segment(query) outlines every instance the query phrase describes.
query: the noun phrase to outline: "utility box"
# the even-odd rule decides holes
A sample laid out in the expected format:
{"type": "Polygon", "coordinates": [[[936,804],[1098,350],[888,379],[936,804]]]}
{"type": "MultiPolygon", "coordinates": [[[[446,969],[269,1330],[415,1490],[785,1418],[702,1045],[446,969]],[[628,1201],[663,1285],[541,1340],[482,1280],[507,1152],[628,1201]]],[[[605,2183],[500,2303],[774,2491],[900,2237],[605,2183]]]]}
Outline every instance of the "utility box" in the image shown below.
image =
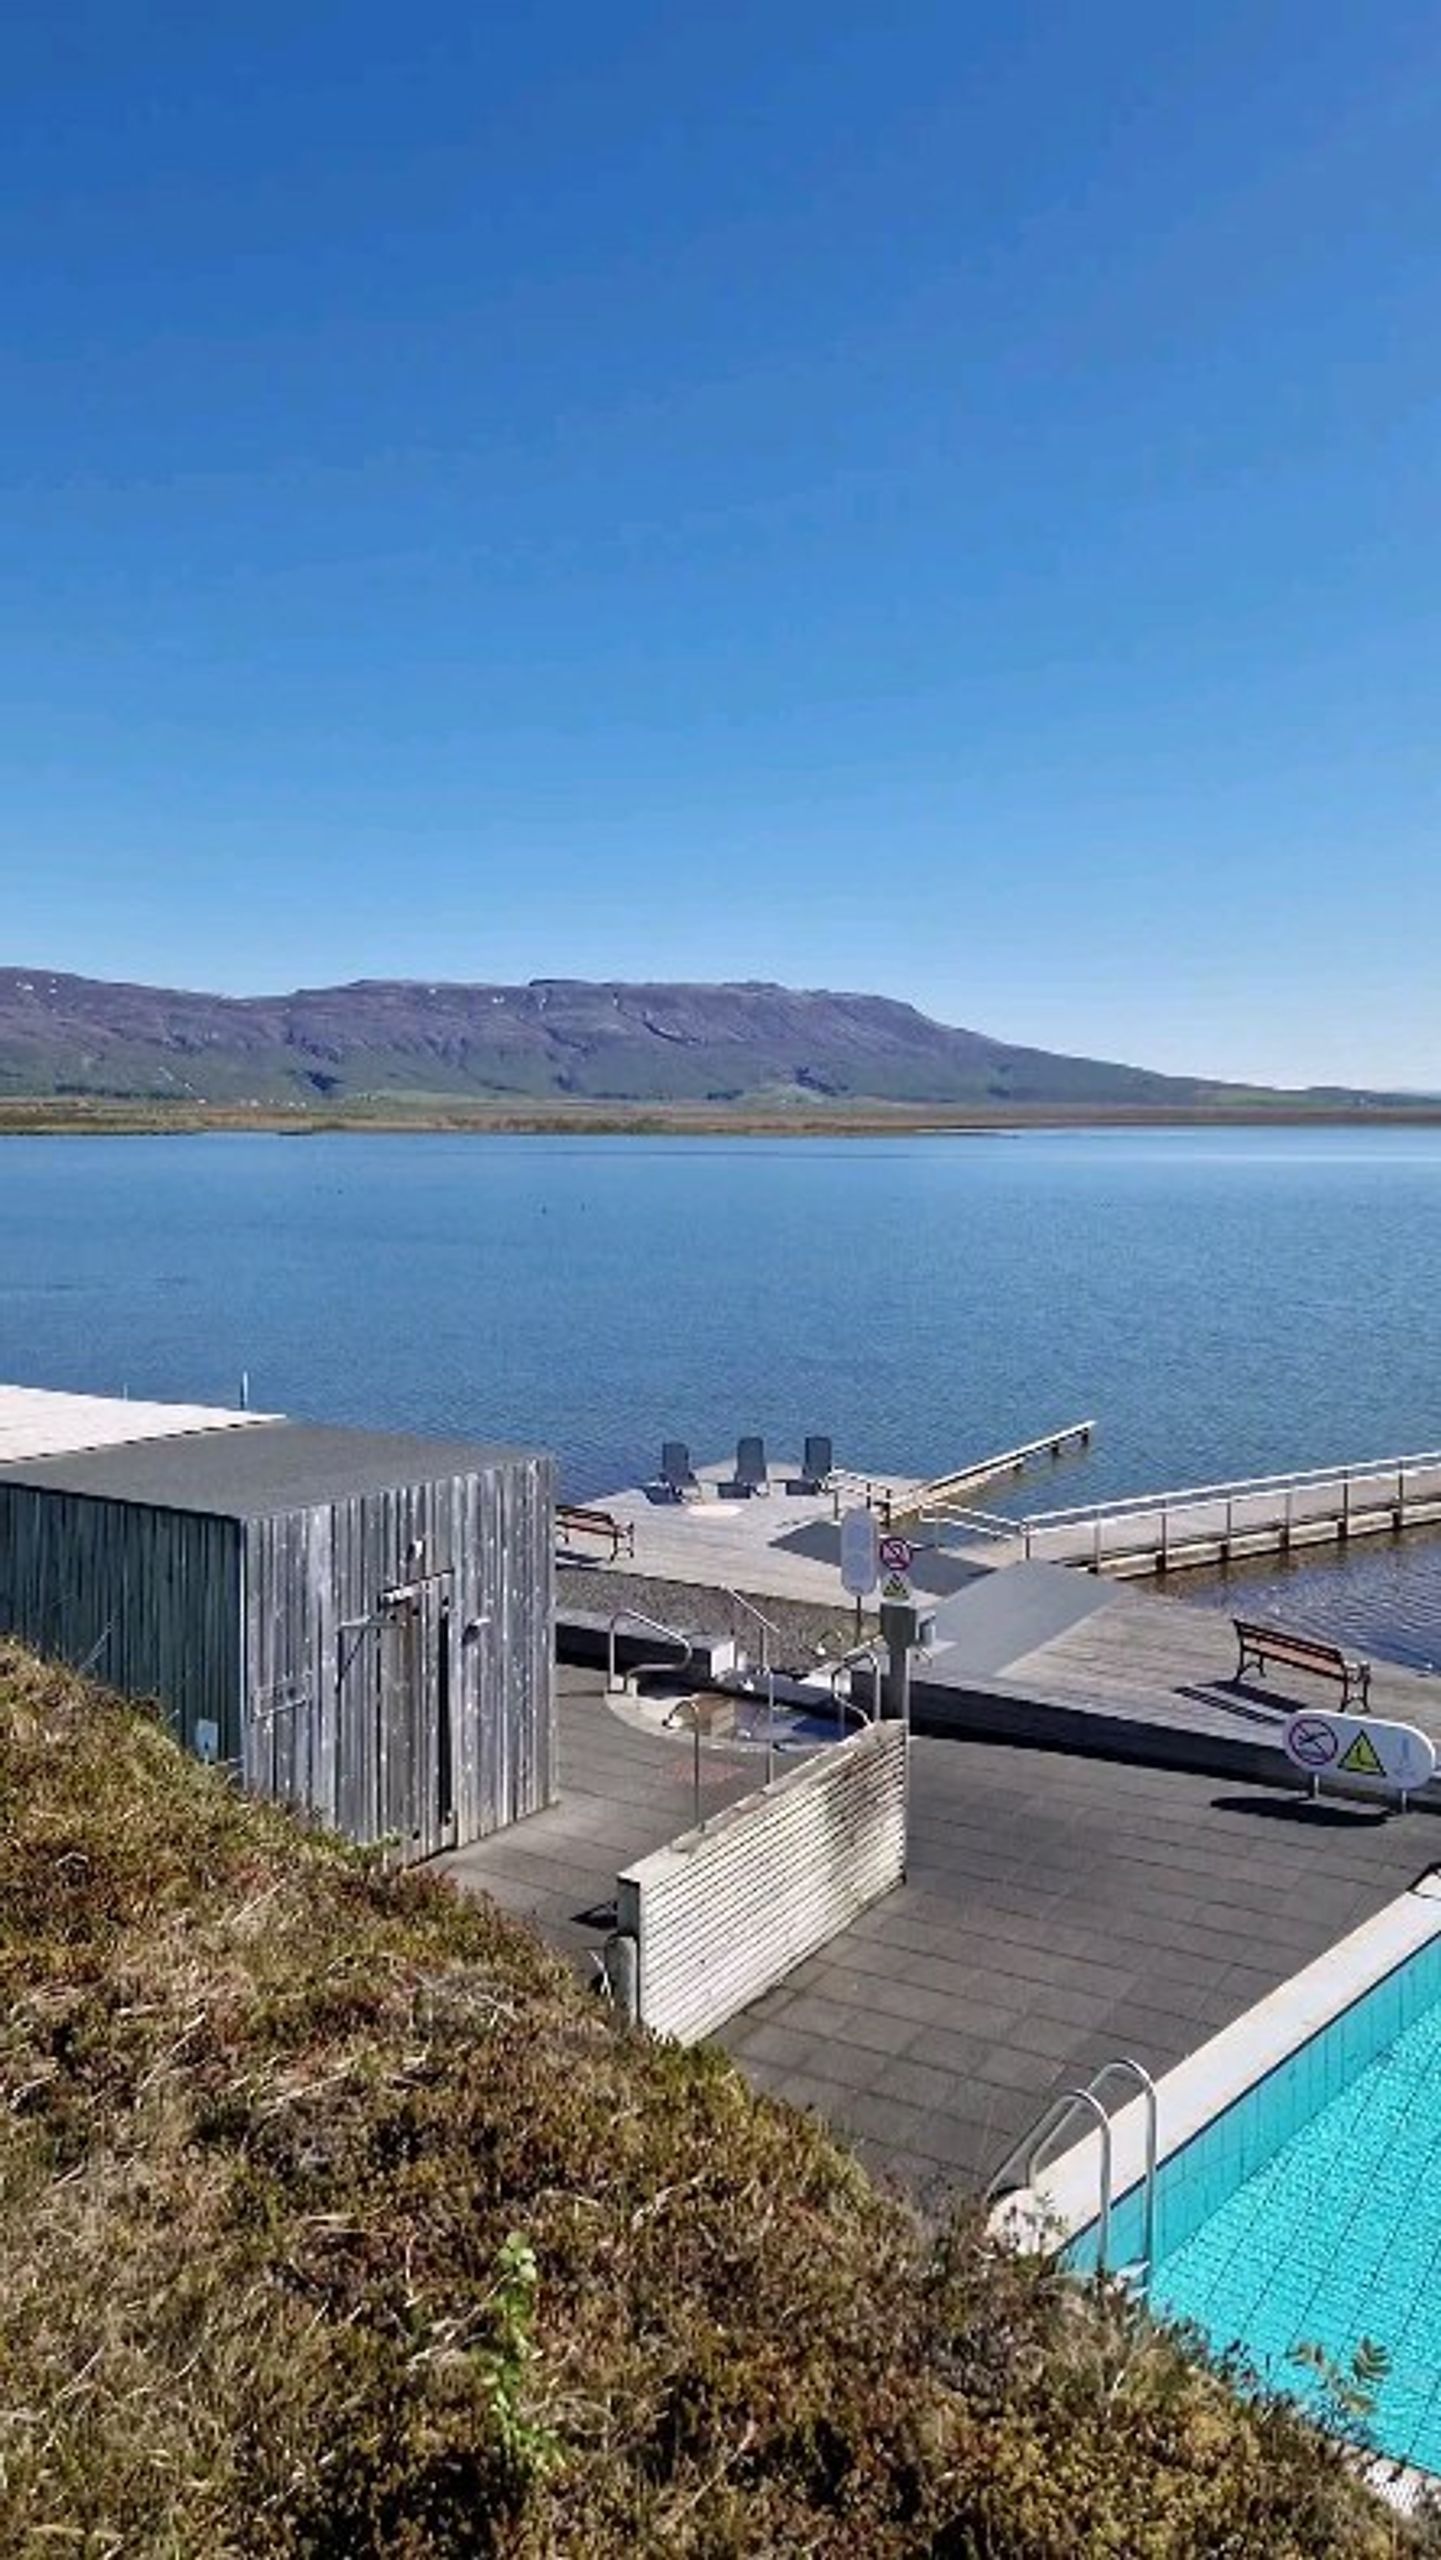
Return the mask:
{"type": "Polygon", "coordinates": [[[477,1444],[364,1433],[274,1419],[197,1429],[0,1465],[0,1629],[131,1696],[155,1699],[179,1738],[203,1756],[232,1766],[248,1789],[304,1809],[357,1843],[389,1842],[408,1861],[483,1837],[555,1800],[556,1772],[553,1665],[553,1462],[545,1456],[477,1444]]]}

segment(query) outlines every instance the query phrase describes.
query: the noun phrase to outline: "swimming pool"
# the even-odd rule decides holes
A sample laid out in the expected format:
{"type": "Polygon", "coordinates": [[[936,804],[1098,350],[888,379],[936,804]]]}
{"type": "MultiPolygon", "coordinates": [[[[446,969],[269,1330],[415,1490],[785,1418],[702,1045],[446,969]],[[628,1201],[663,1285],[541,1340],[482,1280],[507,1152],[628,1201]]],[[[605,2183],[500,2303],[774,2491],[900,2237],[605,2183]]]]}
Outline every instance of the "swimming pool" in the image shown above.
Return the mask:
{"type": "MultiPolygon", "coordinates": [[[[1367,2423],[1372,2441],[1383,2454],[1441,2476],[1441,1899],[1431,1876],[1162,2081],[1151,2305],[1160,2316],[1195,2323],[1218,2353],[1235,2347],[1263,2382],[1315,2407],[1322,2385],[1290,2358],[1299,2343],[1318,2345],[1343,2370],[1364,2337],[1384,2347],[1391,2361],[1367,2423]]],[[[1094,2139],[1077,2146],[1037,2183],[1036,2198],[1062,2219],[1072,2265],[1094,2263],[1099,2160],[1094,2139]]],[[[1108,2263],[1121,2268],[1140,2256],[1144,2219],[1141,2112],[1133,2107],[1117,2118],[1117,2171],[1108,2263]]]]}
{"type": "MultiPolygon", "coordinates": [[[[1420,2014],[1218,2203],[1178,2246],[1165,2230],[1152,2283],[1152,2304],[1160,2315],[1194,2320],[1218,2349],[1237,2341],[1263,2380],[1309,2401],[1320,2387],[1289,2359],[1299,2341],[1316,2342],[1343,2368],[1364,2336],[1379,2342],[1392,2359],[1368,2426],[1380,2451],[1441,2475],[1441,1996],[1434,1996],[1420,2014]]],[[[1394,2013],[1406,1987],[1395,1982],[1370,1996],[1394,2013]]],[[[1256,2096],[1264,2119],[1272,2105],[1264,2083],[1256,2096]]],[[[1348,2019],[1326,2032],[1344,2044],[1348,2019]]],[[[1412,1960],[1435,1973],[1435,1957],[1412,1960]]],[[[1278,2113],[1272,2132],[1284,2133],[1284,2113],[1278,2113]]]]}

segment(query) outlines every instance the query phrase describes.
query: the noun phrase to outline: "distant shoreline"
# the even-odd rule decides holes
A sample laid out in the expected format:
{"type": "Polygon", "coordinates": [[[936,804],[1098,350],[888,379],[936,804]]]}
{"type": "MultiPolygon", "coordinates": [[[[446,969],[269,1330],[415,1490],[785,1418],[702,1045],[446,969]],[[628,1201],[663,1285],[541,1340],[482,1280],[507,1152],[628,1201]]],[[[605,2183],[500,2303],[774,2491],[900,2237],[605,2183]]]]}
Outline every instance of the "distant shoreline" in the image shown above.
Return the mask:
{"type": "Polygon", "coordinates": [[[557,1106],[514,1099],[487,1104],[424,1102],[411,1108],[396,1100],[325,1106],[178,1104],[97,1096],[0,1098],[0,1136],[158,1136],[251,1132],[297,1136],[387,1134],[508,1136],[843,1137],[987,1137],[1031,1131],[1074,1129],[1441,1127],[1441,1101],[1388,1108],[1298,1107],[1156,1108],[997,1106],[989,1111],[860,1101],[816,1109],[613,1103],[557,1106]]]}

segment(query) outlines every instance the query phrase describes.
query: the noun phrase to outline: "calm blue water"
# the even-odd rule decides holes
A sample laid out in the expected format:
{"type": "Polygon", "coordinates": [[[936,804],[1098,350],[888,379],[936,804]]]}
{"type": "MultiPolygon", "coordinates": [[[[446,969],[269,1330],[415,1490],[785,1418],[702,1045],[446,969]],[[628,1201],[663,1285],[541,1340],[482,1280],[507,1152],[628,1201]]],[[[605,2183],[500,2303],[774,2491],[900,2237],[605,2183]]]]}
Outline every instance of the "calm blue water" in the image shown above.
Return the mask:
{"type": "Polygon", "coordinates": [[[1364,2336],[1380,2343],[1393,2360],[1370,2423],[1380,2449],[1441,2474],[1441,2219],[1437,2203],[1441,2161],[1441,2005],[1428,2010],[1242,2185],[1155,2272],[1156,2309],[1198,2323],[1218,2350],[1238,2341],[1263,2379],[1306,2400],[1316,2394],[1288,2358],[1299,2342],[1319,2343],[1343,2369],[1364,2336]]]}
{"type": "Polygon", "coordinates": [[[1093,1452],[1028,1485],[1032,1504],[1441,1444],[1441,1131],[1193,1131],[874,1141],[209,1137],[145,1140],[0,1140],[0,1376],[88,1390],[233,1401],[244,1368],[257,1404],[326,1418],[514,1438],[556,1447],[573,1494],[597,1493],[650,1472],[663,1435],[718,1456],[746,1429],[794,1451],[806,1430],[829,1430],[843,1461],[933,1472],[1089,1413],[1101,1424],[1093,1452]]]}
{"type": "Polygon", "coordinates": [[[1088,1412],[1101,1419],[1095,1451],[1056,1487],[1062,1500],[1441,1442],[1441,1132],[1186,1132],[864,1142],[232,1137],[0,1142],[0,1374],[109,1391],[233,1398],[242,1367],[263,1403],[342,1419],[515,1434],[559,1448],[576,1492],[630,1480],[669,1432],[717,1454],[745,1427],[791,1442],[807,1428],[831,1430],[846,1460],[935,1469],[1088,1412]]]}

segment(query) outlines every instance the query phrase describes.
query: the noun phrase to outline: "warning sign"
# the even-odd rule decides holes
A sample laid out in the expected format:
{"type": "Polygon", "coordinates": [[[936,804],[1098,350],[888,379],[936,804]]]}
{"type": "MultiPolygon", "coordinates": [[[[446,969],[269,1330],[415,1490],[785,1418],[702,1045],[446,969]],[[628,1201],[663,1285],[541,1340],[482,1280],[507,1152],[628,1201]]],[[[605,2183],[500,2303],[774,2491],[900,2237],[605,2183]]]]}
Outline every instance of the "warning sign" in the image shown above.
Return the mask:
{"type": "Polygon", "coordinates": [[[1280,1737],[1287,1760],[1314,1780],[1326,1775],[1360,1785],[1407,1795],[1425,1786],[1436,1773],[1437,1755],[1433,1742],[1417,1727],[1382,1719],[1304,1711],[1290,1716],[1280,1737]]]}
{"type": "Polygon", "coordinates": [[[1317,1769],[1330,1765],[1340,1749],[1340,1741],[1329,1722],[1323,1718],[1299,1717],[1293,1720],[1287,1739],[1288,1754],[1300,1765],[1317,1769]]]}
{"type": "Polygon", "coordinates": [[[904,1601],[910,1598],[910,1589],[905,1580],[893,1573],[883,1586],[883,1599],[895,1601],[904,1601]]]}

